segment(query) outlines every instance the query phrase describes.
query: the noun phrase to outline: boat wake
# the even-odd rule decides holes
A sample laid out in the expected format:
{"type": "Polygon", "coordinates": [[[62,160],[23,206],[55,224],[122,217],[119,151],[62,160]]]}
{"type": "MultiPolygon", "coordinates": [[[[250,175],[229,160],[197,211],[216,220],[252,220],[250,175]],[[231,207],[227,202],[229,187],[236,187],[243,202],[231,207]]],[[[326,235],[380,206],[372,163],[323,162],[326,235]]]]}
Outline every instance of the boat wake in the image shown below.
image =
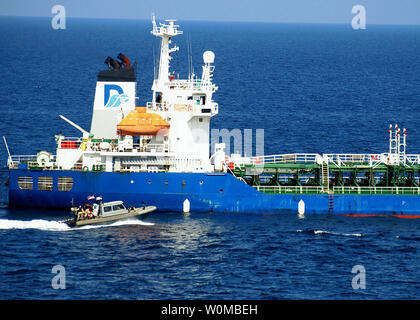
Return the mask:
{"type": "Polygon", "coordinates": [[[29,221],[17,220],[0,219],[0,230],[11,229],[35,229],[47,231],[58,231],[81,230],[103,228],[116,226],[133,225],[139,225],[150,226],[155,224],[138,220],[131,220],[117,221],[111,224],[99,225],[85,226],[78,228],[71,228],[66,224],[62,222],[58,221],[54,221],[38,219],[29,221]]]}
{"type": "Polygon", "coordinates": [[[133,220],[127,220],[117,221],[109,224],[97,225],[90,225],[74,228],[72,229],[75,230],[79,230],[94,229],[110,227],[118,226],[133,225],[137,225],[150,226],[154,225],[154,223],[146,222],[139,220],[131,219],[133,220]]]}
{"type": "Polygon", "coordinates": [[[360,237],[364,236],[360,233],[341,233],[328,231],[320,230],[296,230],[296,232],[300,232],[305,233],[319,235],[325,234],[343,236],[348,236],[360,237]]]}
{"type": "Polygon", "coordinates": [[[66,224],[58,221],[53,221],[38,219],[27,221],[20,220],[16,220],[0,219],[0,229],[36,229],[50,231],[63,231],[72,229],[66,224]]]}

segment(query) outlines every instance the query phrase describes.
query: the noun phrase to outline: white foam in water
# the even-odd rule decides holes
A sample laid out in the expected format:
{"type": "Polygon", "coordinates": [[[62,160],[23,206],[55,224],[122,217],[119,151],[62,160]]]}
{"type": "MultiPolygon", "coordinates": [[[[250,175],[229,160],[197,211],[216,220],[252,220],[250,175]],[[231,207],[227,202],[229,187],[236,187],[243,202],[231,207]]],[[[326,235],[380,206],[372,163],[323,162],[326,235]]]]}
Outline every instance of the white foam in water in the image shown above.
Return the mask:
{"type": "Polygon", "coordinates": [[[363,234],[355,233],[354,234],[340,233],[332,232],[320,230],[316,230],[315,229],[314,234],[331,234],[335,235],[350,236],[354,236],[361,237],[362,235],[363,234]]]}
{"type": "MultiPolygon", "coordinates": [[[[332,232],[321,230],[314,230],[314,234],[318,235],[319,234],[329,234],[336,235],[347,236],[351,236],[362,237],[362,234],[358,233],[349,234],[347,233],[340,233],[332,232]]],[[[296,230],[296,232],[304,232],[304,230],[298,229],[300,230],[296,230]]]]}
{"type": "Polygon", "coordinates": [[[61,231],[70,230],[70,227],[66,224],[61,222],[44,220],[40,219],[27,221],[17,220],[0,219],[0,229],[35,229],[51,231],[61,231]]]}
{"type": "Polygon", "coordinates": [[[130,225],[146,225],[144,226],[155,225],[152,223],[150,223],[139,220],[130,220],[118,221],[111,224],[103,225],[92,225],[84,226],[79,228],[71,229],[67,224],[57,221],[51,221],[39,219],[27,221],[20,220],[16,220],[0,219],[0,229],[35,229],[49,231],[57,231],[78,230],[82,230],[98,228],[117,226],[130,225]]]}
{"type": "Polygon", "coordinates": [[[146,222],[139,220],[120,220],[122,221],[117,221],[113,223],[109,224],[97,225],[90,225],[79,227],[72,230],[81,230],[92,229],[110,227],[116,226],[131,225],[139,225],[150,226],[155,224],[153,223],[146,222]]]}

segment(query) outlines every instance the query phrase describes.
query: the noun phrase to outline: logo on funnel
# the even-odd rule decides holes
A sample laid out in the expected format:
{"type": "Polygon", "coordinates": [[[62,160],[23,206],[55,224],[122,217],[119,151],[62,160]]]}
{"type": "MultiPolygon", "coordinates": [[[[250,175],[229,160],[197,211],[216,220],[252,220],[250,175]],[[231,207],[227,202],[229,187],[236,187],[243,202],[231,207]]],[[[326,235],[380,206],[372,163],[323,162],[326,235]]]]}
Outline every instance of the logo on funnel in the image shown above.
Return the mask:
{"type": "Polygon", "coordinates": [[[112,84],[113,85],[104,85],[104,106],[107,108],[112,108],[119,107],[121,104],[129,101],[129,99],[128,95],[124,94],[123,90],[120,86],[112,84]],[[116,95],[115,93],[111,95],[111,91],[117,91],[116,95]]]}

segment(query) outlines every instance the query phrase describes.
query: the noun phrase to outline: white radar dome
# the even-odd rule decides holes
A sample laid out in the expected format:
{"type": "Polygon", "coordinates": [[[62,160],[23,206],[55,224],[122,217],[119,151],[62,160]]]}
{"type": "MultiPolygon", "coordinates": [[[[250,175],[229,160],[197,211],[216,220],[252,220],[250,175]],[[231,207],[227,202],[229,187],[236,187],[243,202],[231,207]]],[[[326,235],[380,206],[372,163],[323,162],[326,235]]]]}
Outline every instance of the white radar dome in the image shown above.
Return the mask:
{"type": "Polygon", "coordinates": [[[204,64],[205,63],[214,63],[215,55],[212,51],[205,51],[203,55],[204,64]]]}

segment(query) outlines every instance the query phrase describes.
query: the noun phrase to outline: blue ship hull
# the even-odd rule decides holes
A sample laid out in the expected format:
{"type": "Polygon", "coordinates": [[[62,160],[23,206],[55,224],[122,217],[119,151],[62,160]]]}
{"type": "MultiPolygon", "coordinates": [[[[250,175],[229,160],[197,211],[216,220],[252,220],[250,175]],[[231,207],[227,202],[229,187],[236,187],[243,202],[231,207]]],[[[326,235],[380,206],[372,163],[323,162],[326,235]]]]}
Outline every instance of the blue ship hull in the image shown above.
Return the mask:
{"type": "Polygon", "coordinates": [[[299,200],[305,201],[305,213],[328,213],[362,215],[400,215],[409,217],[420,216],[420,196],[411,195],[334,195],[332,201],[330,195],[280,194],[268,194],[260,192],[229,174],[221,173],[138,173],[63,171],[43,171],[21,170],[10,170],[9,189],[9,205],[14,206],[62,208],[68,208],[74,205],[83,205],[91,195],[100,196],[106,201],[122,200],[129,206],[139,206],[143,203],[156,206],[161,211],[182,212],[185,199],[190,200],[190,212],[245,212],[264,213],[297,212],[299,200]],[[53,176],[53,188],[49,191],[37,190],[38,176],[53,176]],[[73,188],[69,191],[59,191],[57,185],[58,177],[73,177],[73,188]],[[22,190],[18,185],[18,177],[33,176],[33,190],[22,190]]]}

